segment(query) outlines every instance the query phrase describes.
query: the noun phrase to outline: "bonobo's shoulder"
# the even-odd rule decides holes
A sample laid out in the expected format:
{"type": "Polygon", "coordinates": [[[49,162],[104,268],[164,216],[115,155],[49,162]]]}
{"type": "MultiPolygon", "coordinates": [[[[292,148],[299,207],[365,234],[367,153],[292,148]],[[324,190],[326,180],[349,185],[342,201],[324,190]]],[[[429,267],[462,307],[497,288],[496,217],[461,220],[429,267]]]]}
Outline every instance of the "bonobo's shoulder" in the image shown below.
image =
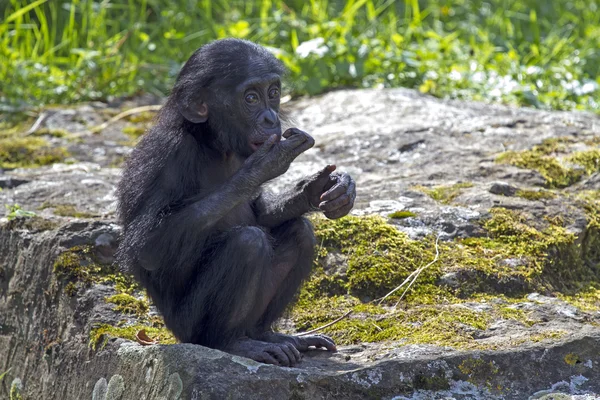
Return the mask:
{"type": "Polygon", "coordinates": [[[166,130],[159,125],[156,125],[152,127],[144,134],[132,153],[132,156],[138,155],[146,158],[150,156],[154,158],[163,159],[176,152],[183,144],[182,136],[179,132],[166,130]]]}

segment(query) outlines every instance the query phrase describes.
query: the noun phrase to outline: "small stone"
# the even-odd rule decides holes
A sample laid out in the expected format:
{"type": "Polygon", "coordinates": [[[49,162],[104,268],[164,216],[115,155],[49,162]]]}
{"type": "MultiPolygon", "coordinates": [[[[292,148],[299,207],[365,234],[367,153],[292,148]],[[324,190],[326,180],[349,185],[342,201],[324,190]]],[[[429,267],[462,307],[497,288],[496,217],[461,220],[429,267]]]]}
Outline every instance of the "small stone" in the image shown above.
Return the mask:
{"type": "Polygon", "coordinates": [[[494,182],[489,190],[489,192],[493,194],[511,197],[515,195],[517,191],[517,188],[508,184],[504,182],[494,182]]]}

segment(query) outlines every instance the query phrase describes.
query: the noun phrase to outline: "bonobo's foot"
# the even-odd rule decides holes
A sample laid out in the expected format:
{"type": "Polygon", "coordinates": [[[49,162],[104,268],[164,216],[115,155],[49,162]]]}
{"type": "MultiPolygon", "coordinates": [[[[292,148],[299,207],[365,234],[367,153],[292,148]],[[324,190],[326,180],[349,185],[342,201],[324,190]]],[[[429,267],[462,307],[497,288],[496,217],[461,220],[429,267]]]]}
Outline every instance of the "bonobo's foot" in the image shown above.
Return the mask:
{"type": "Polygon", "coordinates": [[[301,360],[302,356],[298,350],[290,343],[268,343],[256,340],[244,338],[236,341],[224,350],[232,354],[249,358],[262,363],[271,364],[279,366],[292,367],[296,365],[301,360]]]}
{"type": "Polygon", "coordinates": [[[323,348],[329,351],[333,352],[337,351],[335,343],[330,337],[321,334],[301,336],[297,336],[287,335],[270,331],[268,331],[258,335],[257,339],[271,343],[285,343],[292,344],[298,351],[303,352],[308,351],[310,347],[319,348],[323,348]]]}

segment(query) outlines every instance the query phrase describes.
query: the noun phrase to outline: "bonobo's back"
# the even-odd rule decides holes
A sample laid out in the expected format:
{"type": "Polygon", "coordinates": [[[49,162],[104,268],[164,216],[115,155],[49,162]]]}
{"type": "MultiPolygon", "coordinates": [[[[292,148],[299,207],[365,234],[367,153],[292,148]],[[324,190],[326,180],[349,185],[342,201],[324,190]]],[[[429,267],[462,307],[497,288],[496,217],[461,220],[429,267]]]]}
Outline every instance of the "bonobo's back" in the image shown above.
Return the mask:
{"type": "Polygon", "coordinates": [[[169,101],[159,113],[156,123],[141,139],[124,164],[121,179],[116,189],[118,219],[123,228],[123,233],[117,256],[119,262],[123,268],[130,270],[136,270],[137,259],[149,232],[159,223],[160,212],[173,202],[168,190],[165,190],[165,170],[169,160],[178,150],[181,145],[183,134],[176,121],[173,121],[169,101]]]}
{"type": "Polygon", "coordinates": [[[139,214],[144,203],[150,200],[154,191],[161,189],[157,187],[159,179],[168,159],[176,151],[181,138],[179,130],[164,123],[159,115],[157,123],[145,134],[124,163],[121,179],[117,186],[117,210],[120,223],[126,226],[132,222],[135,216],[139,214]]]}

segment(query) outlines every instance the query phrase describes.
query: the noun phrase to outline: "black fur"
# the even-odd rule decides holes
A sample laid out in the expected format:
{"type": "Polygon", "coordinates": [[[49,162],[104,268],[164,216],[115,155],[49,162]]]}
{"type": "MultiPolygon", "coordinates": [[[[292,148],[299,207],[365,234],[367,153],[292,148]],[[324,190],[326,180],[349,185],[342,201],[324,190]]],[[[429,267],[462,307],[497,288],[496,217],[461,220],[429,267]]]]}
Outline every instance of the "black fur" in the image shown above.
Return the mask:
{"type": "Polygon", "coordinates": [[[301,216],[319,206],[329,218],[338,218],[350,212],[354,199],[354,183],[347,174],[332,174],[334,167],[328,166],[322,171],[301,181],[288,192],[275,196],[262,192],[261,184],[285,172],[294,158],[313,145],[315,141],[307,134],[292,127],[282,135],[279,119],[276,126],[262,117],[279,115],[279,97],[274,97],[284,70],[282,64],[262,47],[247,41],[227,39],[214,42],[197,50],[183,67],[171,95],[158,115],[155,125],[146,133],[127,160],[117,190],[119,219],[123,226],[122,238],[118,252],[118,261],[140,281],[164,317],[167,326],[179,340],[219,348],[264,362],[282,365],[293,365],[300,360],[299,352],[313,346],[336,349],[331,339],[321,336],[297,338],[271,332],[271,324],[280,317],[310,272],[314,255],[314,236],[309,222],[301,216]],[[206,122],[192,123],[182,109],[194,111],[200,104],[208,109],[206,122]],[[245,90],[255,91],[265,101],[252,105],[246,104],[245,90]]]}
{"type": "MultiPolygon", "coordinates": [[[[124,229],[118,259],[143,285],[163,315],[167,325],[181,341],[222,348],[237,335],[244,335],[255,321],[248,321],[233,329],[225,327],[227,317],[239,307],[237,296],[244,291],[244,286],[256,272],[268,273],[272,257],[274,241],[285,241],[286,237],[275,237],[254,226],[256,221],[251,207],[243,204],[235,208],[224,225],[205,230],[199,228],[187,214],[180,216],[180,210],[207,194],[213,192],[241,166],[244,160],[237,156],[247,139],[243,133],[231,131],[230,114],[223,115],[215,114],[206,124],[192,124],[177,111],[176,100],[192,101],[191,96],[208,88],[224,97],[224,108],[230,100],[224,93],[246,78],[252,65],[260,65],[282,76],[284,68],[272,55],[259,46],[241,40],[225,40],[212,43],[197,50],[182,69],[171,95],[158,116],[156,123],[144,136],[127,161],[117,191],[119,216],[124,229]],[[144,262],[152,263],[156,268],[145,269],[144,262]],[[263,232],[253,238],[252,233],[263,232]]],[[[281,297],[286,300],[264,323],[268,325],[279,316],[300,282],[309,272],[312,254],[305,248],[303,272],[281,297]]],[[[312,234],[307,228],[303,233],[308,239],[301,239],[312,243],[312,234]]]]}

